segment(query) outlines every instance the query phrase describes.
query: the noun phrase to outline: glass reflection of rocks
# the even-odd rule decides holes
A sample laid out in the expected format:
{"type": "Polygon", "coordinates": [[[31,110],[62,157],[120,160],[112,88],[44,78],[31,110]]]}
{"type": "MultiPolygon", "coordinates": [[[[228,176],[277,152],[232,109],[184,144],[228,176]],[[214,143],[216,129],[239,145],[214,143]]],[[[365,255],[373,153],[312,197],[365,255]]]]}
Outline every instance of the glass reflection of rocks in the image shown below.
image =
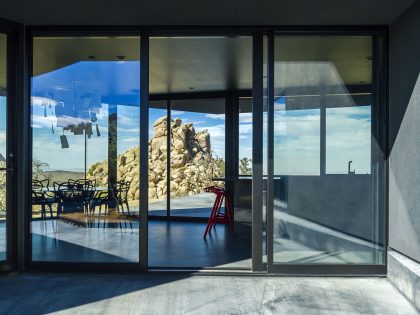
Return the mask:
{"type": "MultiPolygon", "coordinates": [[[[170,159],[171,163],[171,175],[170,194],[171,198],[175,197],[192,195],[204,192],[204,188],[216,184],[213,179],[224,177],[224,163],[223,159],[213,156],[211,149],[211,136],[206,129],[196,133],[192,123],[183,124],[181,119],[176,118],[171,121],[170,159]]],[[[166,199],[167,193],[167,117],[165,116],[156,120],[153,126],[153,136],[149,143],[149,198],[151,202],[166,199]]],[[[129,193],[129,200],[139,200],[139,183],[140,161],[139,146],[136,146],[117,156],[118,168],[117,172],[118,180],[123,179],[131,182],[129,193]]],[[[91,165],[88,171],[88,179],[96,179],[98,185],[106,185],[108,181],[108,160],[91,165]]]]}

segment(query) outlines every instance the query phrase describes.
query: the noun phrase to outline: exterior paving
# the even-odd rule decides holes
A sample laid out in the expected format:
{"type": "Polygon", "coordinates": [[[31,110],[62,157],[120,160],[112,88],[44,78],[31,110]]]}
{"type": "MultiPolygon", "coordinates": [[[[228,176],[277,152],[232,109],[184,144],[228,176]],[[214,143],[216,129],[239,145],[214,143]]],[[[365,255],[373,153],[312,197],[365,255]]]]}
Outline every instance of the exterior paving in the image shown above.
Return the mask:
{"type": "Polygon", "coordinates": [[[419,314],[415,307],[411,304],[384,278],[336,278],[314,277],[268,277],[234,276],[210,276],[134,275],[65,275],[43,274],[6,275],[0,278],[0,314],[7,314],[148,314],[313,314],[419,314]]]}

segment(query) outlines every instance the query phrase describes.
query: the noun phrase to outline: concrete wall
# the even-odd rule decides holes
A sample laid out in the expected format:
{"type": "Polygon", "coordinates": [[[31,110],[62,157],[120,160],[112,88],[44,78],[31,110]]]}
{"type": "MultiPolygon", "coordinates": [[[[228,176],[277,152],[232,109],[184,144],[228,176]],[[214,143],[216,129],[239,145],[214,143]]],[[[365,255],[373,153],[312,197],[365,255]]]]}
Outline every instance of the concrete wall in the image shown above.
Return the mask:
{"type": "Polygon", "coordinates": [[[420,76],[420,1],[390,25],[390,72],[389,101],[390,105],[389,116],[389,136],[390,150],[389,163],[390,167],[389,174],[389,242],[390,247],[420,262],[420,76]]]}

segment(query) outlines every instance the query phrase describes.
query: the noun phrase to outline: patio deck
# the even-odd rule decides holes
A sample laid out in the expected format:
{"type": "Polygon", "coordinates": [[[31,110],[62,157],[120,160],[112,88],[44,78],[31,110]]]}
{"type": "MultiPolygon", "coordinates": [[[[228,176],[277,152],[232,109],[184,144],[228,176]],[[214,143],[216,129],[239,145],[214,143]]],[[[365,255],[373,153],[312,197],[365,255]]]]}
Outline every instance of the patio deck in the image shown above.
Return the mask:
{"type": "Polygon", "coordinates": [[[58,275],[23,274],[0,277],[0,286],[2,290],[0,297],[0,314],[166,314],[312,314],[393,314],[413,315],[420,313],[384,278],[346,278],[296,277],[200,276],[137,275],[58,275]]]}

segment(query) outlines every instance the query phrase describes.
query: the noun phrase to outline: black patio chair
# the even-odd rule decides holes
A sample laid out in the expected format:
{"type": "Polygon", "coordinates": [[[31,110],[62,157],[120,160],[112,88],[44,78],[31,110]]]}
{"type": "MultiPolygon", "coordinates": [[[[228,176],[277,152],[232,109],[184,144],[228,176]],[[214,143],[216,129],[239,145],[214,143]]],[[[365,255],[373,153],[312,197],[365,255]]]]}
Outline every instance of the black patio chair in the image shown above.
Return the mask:
{"type": "Polygon", "coordinates": [[[69,179],[68,181],[69,185],[73,190],[78,192],[79,193],[83,196],[84,208],[86,213],[88,213],[92,210],[90,208],[91,202],[91,201],[94,197],[95,194],[96,180],[85,179],[81,179],[75,180],[69,179]]]}
{"type": "Polygon", "coordinates": [[[78,212],[81,210],[85,211],[85,201],[83,191],[82,189],[79,189],[74,185],[67,182],[61,183],[53,182],[56,199],[57,205],[57,213],[58,215],[64,212],[78,212]]]}
{"type": "Polygon", "coordinates": [[[90,200],[89,208],[91,214],[95,215],[96,209],[98,206],[99,208],[99,215],[103,214],[102,213],[102,206],[106,207],[105,208],[104,211],[105,215],[108,211],[109,206],[115,203],[114,199],[112,197],[111,198],[108,190],[105,190],[101,191],[95,191],[92,198],[90,200]]]}
{"type": "Polygon", "coordinates": [[[121,208],[121,213],[126,214],[124,209],[124,205],[125,205],[127,214],[131,216],[130,212],[128,200],[128,194],[130,187],[131,183],[132,182],[128,181],[121,180],[116,182],[115,197],[114,195],[117,205],[117,211],[120,212],[120,206],[121,208]]]}
{"type": "Polygon", "coordinates": [[[48,206],[51,217],[53,217],[52,208],[53,204],[56,203],[54,192],[50,191],[49,183],[49,179],[38,180],[34,179],[32,181],[32,205],[36,205],[41,206],[41,217],[46,218],[46,208],[48,206]]]}
{"type": "Polygon", "coordinates": [[[34,179],[32,181],[32,190],[37,191],[44,191],[49,189],[49,179],[38,180],[34,179]]]}
{"type": "Polygon", "coordinates": [[[50,214],[51,218],[53,218],[53,214],[52,207],[53,202],[45,195],[45,192],[41,191],[32,190],[32,205],[36,205],[41,206],[41,217],[42,219],[46,219],[46,208],[48,207],[50,214]]]}

